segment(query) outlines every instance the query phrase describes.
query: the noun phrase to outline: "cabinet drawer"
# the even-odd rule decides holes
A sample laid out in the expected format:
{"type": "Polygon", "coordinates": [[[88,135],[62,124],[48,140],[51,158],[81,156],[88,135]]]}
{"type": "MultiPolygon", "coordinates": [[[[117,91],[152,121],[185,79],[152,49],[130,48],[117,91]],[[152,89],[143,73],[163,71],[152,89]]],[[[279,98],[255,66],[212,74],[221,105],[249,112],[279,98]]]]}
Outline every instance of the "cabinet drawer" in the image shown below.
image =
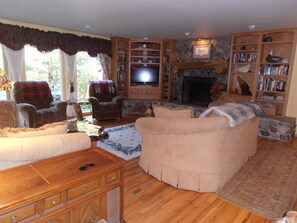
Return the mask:
{"type": "Polygon", "coordinates": [[[48,219],[44,220],[40,222],[37,223],[71,223],[71,216],[70,212],[68,212],[66,213],[60,214],[56,216],[54,216],[48,219]]]}
{"type": "Polygon", "coordinates": [[[0,217],[0,223],[11,223],[22,222],[22,220],[25,220],[32,217],[37,216],[35,217],[39,216],[36,211],[36,205],[37,204],[33,203],[26,206],[15,210],[7,214],[0,217]]]}
{"type": "Polygon", "coordinates": [[[94,190],[99,188],[100,187],[100,183],[99,179],[98,179],[91,181],[87,183],[79,185],[79,186],[69,189],[67,195],[68,193],[68,200],[70,200],[76,198],[80,196],[88,193],[94,190]]]}
{"type": "Polygon", "coordinates": [[[143,89],[137,88],[131,88],[130,91],[131,94],[143,94],[143,89]]]}
{"type": "Polygon", "coordinates": [[[145,92],[147,94],[158,94],[158,89],[154,88],[148,88],[150,89],[146,89],[145,92]]]}
{"type": "Polygon", "coordinates": [[[120,171],[118,170],[111,172],[107,174],[106,175],[106,184],[110,184],[111,183],[119,180],[120,176],[120,171]]]}
{"type": "Polygon", "coordinates": [[[49,209],[53,208],[57,206],[62,203],[61,193],[58,193],[43,199],[43,206],[45,211],[49,209]]]}

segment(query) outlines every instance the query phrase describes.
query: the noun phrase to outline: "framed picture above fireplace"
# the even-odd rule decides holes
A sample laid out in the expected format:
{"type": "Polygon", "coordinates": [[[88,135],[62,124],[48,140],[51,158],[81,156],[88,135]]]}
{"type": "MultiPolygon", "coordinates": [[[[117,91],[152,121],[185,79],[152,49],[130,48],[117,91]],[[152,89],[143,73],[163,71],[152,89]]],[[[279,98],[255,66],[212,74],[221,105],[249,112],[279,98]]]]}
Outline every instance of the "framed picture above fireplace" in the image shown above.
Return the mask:
{"type": "Polygon", "coordinates": [[[210,43],[209,45],[199,45],[193,46],[193,58],[200,59],[206,59],[210,58],[211,47],[210,43]]]}

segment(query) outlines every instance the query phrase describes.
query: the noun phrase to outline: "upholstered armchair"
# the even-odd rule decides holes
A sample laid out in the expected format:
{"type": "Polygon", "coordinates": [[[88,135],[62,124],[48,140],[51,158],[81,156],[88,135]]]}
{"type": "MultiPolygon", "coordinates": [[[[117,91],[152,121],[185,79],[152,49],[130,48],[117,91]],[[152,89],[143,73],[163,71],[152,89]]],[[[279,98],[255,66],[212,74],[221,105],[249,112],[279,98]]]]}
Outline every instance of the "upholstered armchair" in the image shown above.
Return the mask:
{"type": "Polygon", "coordinates": [[[109,80],[104,80],[100,81],[90,81],[89,88],[89,99],[88,99],[92,106],[92,117],[95,119],[100,120],[117,119],[121,119],[122,113],[122,107],[123,99],[125,99],[121,96],[117,96],[116,93],[116,89],[115,84],[113,81],[109,80]]]}
{"type": "Polygon", "coordinates": [[[20,81],[15,83],[14,84],[14,97],[17,104],[20,112],[24,118],[25,126],[33,128],[39,127],[47,123],[49,123],[66,120],[66,113],[67,103],[66,101],[54,102],[52,94],[48,84],[46,81],[20,81]]]}

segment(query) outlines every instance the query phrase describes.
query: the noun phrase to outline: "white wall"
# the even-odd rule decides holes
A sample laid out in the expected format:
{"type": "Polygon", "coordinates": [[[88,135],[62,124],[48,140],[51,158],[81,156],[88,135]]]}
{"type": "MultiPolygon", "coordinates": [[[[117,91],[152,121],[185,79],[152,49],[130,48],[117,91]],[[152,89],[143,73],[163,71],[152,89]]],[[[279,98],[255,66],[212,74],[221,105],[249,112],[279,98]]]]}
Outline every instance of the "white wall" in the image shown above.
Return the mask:
{"type": "Polygon", "coordinates": [[[290,87],[288,104],[286,112],[286,116],[292,117],[296,117],[297,120],[297,49],[296,49],[294,61],[294,68],[292,74],[291,82],[290,87]]]}

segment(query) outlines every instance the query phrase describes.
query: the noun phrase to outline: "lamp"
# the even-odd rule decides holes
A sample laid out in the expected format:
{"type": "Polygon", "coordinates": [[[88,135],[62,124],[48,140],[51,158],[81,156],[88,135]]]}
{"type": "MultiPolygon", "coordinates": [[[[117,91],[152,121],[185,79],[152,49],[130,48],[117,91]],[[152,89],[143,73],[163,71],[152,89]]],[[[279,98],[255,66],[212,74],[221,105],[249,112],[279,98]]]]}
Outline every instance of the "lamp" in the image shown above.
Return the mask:
{"type": "Polygon", "coordinates": [[[193,58],[196,59],[208,59],[210,58],[211,46],[211,39],[207,38],[200,38],[196,40],[196,44],[193,47],[193,58]]]}
{"type": "Polygon", "coordinates": [[[210,45],[211,43],[211,39],[207,38],[198,38],[196,41],[196,45],[210,45]]]}
{"type": "Polygon", "coordinates": [[[9,79],[7,73],[6,75],[5,71],[0,68],[0,100],[7,100],[7,96],[8,98],[10,97],[7,91],[9,91],[12,87],[12,83],[9,79]]]}
{"type": "Polygon", "coordinates": [[[0,91],[4,91],[9,90],[12,88],[12,83],[9,79],[7,74],[0,68],[0,91]]]}

